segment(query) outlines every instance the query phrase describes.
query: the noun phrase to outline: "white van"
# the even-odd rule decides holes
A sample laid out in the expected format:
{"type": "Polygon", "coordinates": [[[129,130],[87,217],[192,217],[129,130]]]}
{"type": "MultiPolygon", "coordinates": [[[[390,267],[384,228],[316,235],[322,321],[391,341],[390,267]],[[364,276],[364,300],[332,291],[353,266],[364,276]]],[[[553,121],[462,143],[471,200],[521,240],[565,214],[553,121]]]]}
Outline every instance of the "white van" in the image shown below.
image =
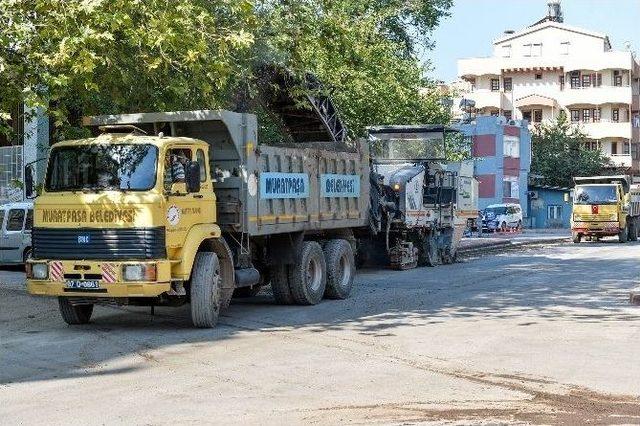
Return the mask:
{"type": "Polygon", "coordinates": [[[33,202],[17,202],[0,205],[0,265],[24,264],[31,255],[32,251],[31,244],[31,231],[33,224],[33,202]]]}
{"type": "Polygon", "coordinates": [[[510,228],[521,229],[523,218],[522,208],[519,204],[511,203],[505,203],[503,204],[493,204],[486,207],[482,213],[482,226],[483,230],[492,231],[501,231],[503,232],[510,228]]]}

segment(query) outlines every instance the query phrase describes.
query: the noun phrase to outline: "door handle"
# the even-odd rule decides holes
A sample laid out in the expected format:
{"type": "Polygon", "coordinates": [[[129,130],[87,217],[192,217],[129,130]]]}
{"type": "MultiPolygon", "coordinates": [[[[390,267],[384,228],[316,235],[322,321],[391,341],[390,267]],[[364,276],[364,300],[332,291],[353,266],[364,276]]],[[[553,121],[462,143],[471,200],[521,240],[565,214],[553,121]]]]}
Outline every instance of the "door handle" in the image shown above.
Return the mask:
{"type": "Polygon", "coordinates": [[[195,194],[194,196],[193,194],[193,198],[201,198],[199,199],[203,198],[203,195],[199,194],[195,194]]]}

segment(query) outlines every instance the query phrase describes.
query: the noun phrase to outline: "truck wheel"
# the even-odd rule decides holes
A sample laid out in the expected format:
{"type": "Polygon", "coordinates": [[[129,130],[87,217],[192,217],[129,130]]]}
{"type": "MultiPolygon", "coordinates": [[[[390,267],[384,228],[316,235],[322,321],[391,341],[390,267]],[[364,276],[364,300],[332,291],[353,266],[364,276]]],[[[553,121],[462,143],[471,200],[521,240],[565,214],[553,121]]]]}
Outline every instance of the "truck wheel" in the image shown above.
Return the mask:
{"type": "Polygon", "coordinates": [[[289,284],[287,273],[287,267],[284,265],[275,265],[270,268],[271,285],[274,298],[277,303],[283,305],[290,305],[294,303],[289,284]]]}
{"type": "Polygon", "coordinates": [[[212,252],[199,252],[196,256],[194,264],[190,286],[190,297],[192,322],[195,327],[202,328],[211,328],[215,326],[217,322],[221,308],[222,296],[222,281],[218,256],[212,252]]]}
{"type": "Polygon", "coordinates": [[[575,232],[573,233],[572,234],[572,239],[573,243],[577,243],[576,244],[580,243],[582,238],[582,234],[578,233],[579,232],[575,232]]]}
{"type": "Polygon", "coordinates": [[[70,325],[88,324],[92,315],[94,304],[72,304],[68,297],[58,297],[59,307],[60,314],[65,322],[70,325]]]}
{"type": "Polygon", "coordinates": [[[622,243],[626,243],[628,240],[628,228],[626,227],[625,226],[622,230],[621,228],[618,234],[619,242],[622,243]]]}
{"type": "Polygon", "coordinates": [[[355,263],[353,251],[349,242],[342,239],[335,239],[328,242],[324,247],[324,255],[326,262],[326,269],[327,281],[324,296],[330,299],[346,299],[349,295],[353,286],[355,271],[355,263]]]}
{"type": "Polygon", "coordinates": [[[628,239],[631,241],[637,241],[638,239],[638,231],[637,224],[636,220],[631,220],[628,225],[628,239]]]}
{"type": "Polygon", "coordinates": [[[288,275],[291,294],[295,303],[301,305],[314,305],[320,302],[325,292],[327,280],[326,273],[326,264],[323,251],[320,245],[314,241],[304,241],[302,247],[302,249],[295,264],[288,267],[288,275]]]}

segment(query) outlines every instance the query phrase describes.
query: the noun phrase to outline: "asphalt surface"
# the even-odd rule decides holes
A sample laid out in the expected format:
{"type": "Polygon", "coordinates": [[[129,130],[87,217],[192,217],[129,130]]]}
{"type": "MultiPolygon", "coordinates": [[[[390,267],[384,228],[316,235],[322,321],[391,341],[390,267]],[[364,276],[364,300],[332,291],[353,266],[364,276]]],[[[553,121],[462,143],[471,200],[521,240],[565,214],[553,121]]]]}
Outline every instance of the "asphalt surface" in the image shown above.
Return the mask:
{"type": "Polygon", "coordinates": [[[355,294],[347,301],[326,301],[315,307],[286,307],[274,305],[268,294],[234,302],[215,330],[190,329],[187,309],[157,309],[153,318],[147,309],[98,307],[91,325],[68,327],[58,316],[56,300],[27,296],[23,286],[23,274],[17,270],[0,272],[0,423],[5,424],[175,424],[194,423],[243,424],[358,423],[411,424],[415,423],[480,424],[497,423],[570,424],[601,423],[640,424],[640,307],[629,304],[629,290],[637,286],[640,270],[639,245],[611,243],[559,244],[544,248],[527,248],[466,260],[460,264],[407,271],[366,270],[359,272],[355,294]]]}

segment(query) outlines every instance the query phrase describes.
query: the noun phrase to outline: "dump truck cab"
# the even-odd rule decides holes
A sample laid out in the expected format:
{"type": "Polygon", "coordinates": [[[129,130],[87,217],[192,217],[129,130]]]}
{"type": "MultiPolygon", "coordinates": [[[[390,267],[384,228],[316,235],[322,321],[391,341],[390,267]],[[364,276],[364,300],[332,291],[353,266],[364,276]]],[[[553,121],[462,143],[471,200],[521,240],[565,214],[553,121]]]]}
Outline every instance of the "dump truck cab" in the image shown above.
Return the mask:
{"type": "MultiPolygon", "coordinates": [[[[111,298],[133,304],[180,304],[186,301],[184,282],[190,279],[195,255],[201,245],[217,241],[221,235],[220,227],[216,224],[215,196],[208,157],[210,148],[206,142],[192,138],[179,137],[149,136],[134,129],[116,129],[93,138],[58,143],[51,148],[43,190],[34,202],[34,256],[27,266],[29,293],[37,295],[61,296],[65,300],[80,303],[85,298],[111,298]]],[[[227,277],[226,287],[232,287],[232,277],[227,277]]]]}
{"type": "Polygon", "coordinates": [[[591,239],[599,239],[605,236],[618,236],[620,243],[629,240],[636,241],[638,233],[638,217],[640,213],[637,190],[627,175],[615,176],[575,177],[575,182],[572,218],[571,222],[573,241],[577,243],[584,237],[591,239]]]}

